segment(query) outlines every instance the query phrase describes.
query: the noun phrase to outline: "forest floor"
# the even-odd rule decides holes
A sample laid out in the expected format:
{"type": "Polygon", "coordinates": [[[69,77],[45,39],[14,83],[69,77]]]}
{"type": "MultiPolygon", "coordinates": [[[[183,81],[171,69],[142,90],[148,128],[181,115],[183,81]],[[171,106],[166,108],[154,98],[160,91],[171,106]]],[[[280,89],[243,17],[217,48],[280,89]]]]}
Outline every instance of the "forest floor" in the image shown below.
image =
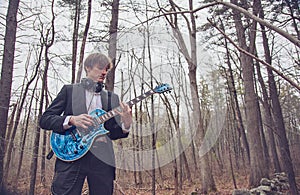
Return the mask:
{"type": "MultiPolygon", "coordinates": [[[[233,190],[235,189],[232,178],[227,176],[222,175],[224,176],[214,176],[217,192],[212,192],[209,194],[214,195],[231,195],[233,190]]],[[[122,194],[131,195],[152,195],[152,191],[151,184],[148,184],[148,187],[144,186],[145,187],[137,187],[133,186],[124,188],[122,189],[116,188],[116,194],[114,195],[124,195],[122,194]]],[[[161,195],[170,195],[174,194],[175,189],[173,184],[172,182],[173,178],[165,178],[164,182],[156,187],[156,194],[161,195]]],[[[194,192],[199,192],[201,188],[200,180],[196,179],[198,180],[194,180],[192,184],[187,182],[187,181],[183,184],[182,188],[179,193],[181,195],[191,195],[193,191],[194,192]]],[[[247,188],[248,179],[247,175],[243,174],[239,175],[237,175],[235,179],[236,179],[237,188],[242,189],[247,188]]]]}
{"type": "MultiPolygon", "coordinates": [[[[130,174],[118,179],[115,182],[115,190],[114,195],[152,195],[151,183],[144,183],[143,185],[137,186],[134,183],[133,176],[134,175],[130,174]]],[[[214,176],[215,182],[217,188],[217,192],[212,192],[208,194],[212,195],[231,195],[235,188],[232,177],[224,175],[214,176]]],[[[156,191],[155,191],[157,195],[173,195],[175,190],[173,183],[173,178],[164,178],[163,181],[157,181],[156,187],[156,191]]],[[[17,187],[12,188],[12,186],[8,186],[11,193],[6,194],[8,195],[26,195],[28,189],[29,183],[29,179],[23,178],[18,183],[17,187]]],[[[192,184],[185,181],[179,193],[181,195],[190,195],[194,192],[198,192],[201,187],[200,180],[193,180],[192,184]]],[[[237,189],[246,189],[248,184],[248,178],[247,174],[243,173],[236,173],[235,178],[237,189]]],[[[35,193],[37,195],[51,195],[50,188],[50,181],[49,184],[43,185],[37,185],[35,193]]],[[[86,182],[83,189],[82,195],[88,195],[88,188],[86,182]]],[[[297,183],[300,187],[300,177],[297,177],[297,183]]]]}

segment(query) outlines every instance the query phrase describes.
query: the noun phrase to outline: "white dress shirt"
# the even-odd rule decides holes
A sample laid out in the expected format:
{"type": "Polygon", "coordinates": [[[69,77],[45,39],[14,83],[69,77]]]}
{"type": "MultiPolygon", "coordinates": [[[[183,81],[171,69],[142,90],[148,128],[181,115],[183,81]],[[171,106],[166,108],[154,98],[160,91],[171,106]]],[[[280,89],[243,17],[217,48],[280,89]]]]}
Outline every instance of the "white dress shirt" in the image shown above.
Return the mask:
{"type": "MultiPolygon", "coordinates": [[[[88,113],[90,113],[96,109],[102,109],[102,104],[101,97],[100,93],[96,93],[92,91],[88,90],[85,90],[86,98],[86,106],[88,113]]],[[[69,125],[69,121],[71,117],[72,116],[67,116],[64,121],[63,126],[64,129],[68,129],[72,127],[69,125]]],[[[126,133],[130,132],[130,127],[126,129],[124,126],[123,122],[121,125],[121,126],[124,133],[126,133]]]]}

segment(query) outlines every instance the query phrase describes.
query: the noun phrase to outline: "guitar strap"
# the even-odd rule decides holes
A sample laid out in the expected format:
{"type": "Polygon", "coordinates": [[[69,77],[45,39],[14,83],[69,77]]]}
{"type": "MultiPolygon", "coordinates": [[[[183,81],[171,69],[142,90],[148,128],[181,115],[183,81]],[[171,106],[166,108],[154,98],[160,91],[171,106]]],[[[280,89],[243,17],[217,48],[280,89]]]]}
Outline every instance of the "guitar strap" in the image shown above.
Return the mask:
{"type": "Polygon", "coordinates": [[[111,98],[112,92],[108,91],[108,108],[107,108],[109,112],[112,108],[111,103],[111,98]]]}

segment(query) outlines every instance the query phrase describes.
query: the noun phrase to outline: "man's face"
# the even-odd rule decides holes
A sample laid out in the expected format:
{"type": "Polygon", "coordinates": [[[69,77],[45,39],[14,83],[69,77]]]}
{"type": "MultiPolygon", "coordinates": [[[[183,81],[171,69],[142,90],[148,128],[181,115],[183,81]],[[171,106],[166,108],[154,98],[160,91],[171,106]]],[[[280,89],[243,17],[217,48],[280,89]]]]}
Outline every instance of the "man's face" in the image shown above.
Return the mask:
{"type": "Polygon", "coordinates": [[[108,71],[109,66],[107,66],[103,68],[99,67],[101,66],[95,65],[91,68],[87,68],[87,78],[89,78],[93,80],[95,82],[99,82],[103,83],[106,77],[108,71]]]}

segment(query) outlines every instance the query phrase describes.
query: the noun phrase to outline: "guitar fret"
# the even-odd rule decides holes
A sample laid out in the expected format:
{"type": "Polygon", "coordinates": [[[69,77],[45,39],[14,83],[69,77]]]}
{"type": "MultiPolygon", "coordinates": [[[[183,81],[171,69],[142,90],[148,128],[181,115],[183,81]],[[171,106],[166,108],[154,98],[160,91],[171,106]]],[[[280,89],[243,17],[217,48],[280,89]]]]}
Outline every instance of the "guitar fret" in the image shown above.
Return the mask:
{"type": "MultiPolygon", "coordinates": [[[[103,123],[113,117],[119,114],[116,112],[122,112],[122,108],[120,107],[118,107],[114,109],[101,116],[99,116],[99,118],[101,121],[101,123],[103,123]]],[[[130,107],[143,100],[149,96],[153,94],[158,93],[152,90],[150,90],[145,93],[139,96],[134,99],[133,99],[126,103],[130,106],[130,107]]]]}
{"type": "Polygon", "coordinates": [[[103,123],[103,120],[100,118],[98,118],[98,122],[99,124],[103,123]]]}
{"type": "Polygon", "coordinates": [[[116,115],[113,109],[111,112],[113,116],[116,115]]]}
{"type": "Polygon", "coordinates": [[[105,120],[104,115],[102,115],[101,117],[100,115],[101,122],[102,124],[105,120]]]}

